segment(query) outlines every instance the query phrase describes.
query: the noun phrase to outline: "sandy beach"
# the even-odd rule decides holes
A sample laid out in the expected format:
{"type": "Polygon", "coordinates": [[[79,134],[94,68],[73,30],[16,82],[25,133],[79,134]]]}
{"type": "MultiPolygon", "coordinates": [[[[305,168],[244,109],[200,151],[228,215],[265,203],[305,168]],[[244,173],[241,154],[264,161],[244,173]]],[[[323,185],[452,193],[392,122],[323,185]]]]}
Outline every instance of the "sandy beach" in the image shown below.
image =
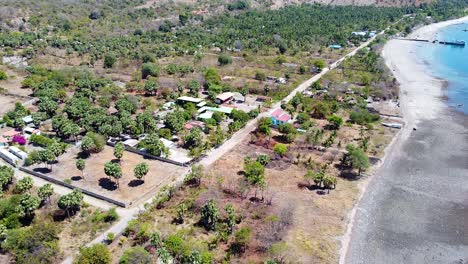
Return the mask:
{"type": "MultiPolygon", "coordinates": [[[[468,124],[466,116],[452,111],[445,105],[442,97],[445,82],[430,75],[430,67],[415,55],[419,43],[391,39],[386,45],[382,56],[400,84],[400,94],[401,108],[406,125],[387,149],[384,161],[374,176],[368,183],[360,200],[352,213],[348,232],[343,241],[340,263],[468,263],[468,215],[467,195],[468,191],[468,124]]],[[[433,39],[441,28],[453,24],[468,22],[468,17],[444,22],[421,27],[413,33],[410,37],[433,39]]]]}

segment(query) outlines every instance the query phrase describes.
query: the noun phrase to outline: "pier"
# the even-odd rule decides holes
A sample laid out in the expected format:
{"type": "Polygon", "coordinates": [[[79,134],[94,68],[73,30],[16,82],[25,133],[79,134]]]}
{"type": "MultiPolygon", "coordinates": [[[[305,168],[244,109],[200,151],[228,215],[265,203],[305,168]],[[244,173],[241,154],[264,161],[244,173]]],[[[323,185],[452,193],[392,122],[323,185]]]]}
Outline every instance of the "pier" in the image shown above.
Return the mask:
{"type": "Polygon", "coordinates": [[[432,41],[428,39],[407,38],[398,38],[396,39],[402,40],[419,42],[434,43],[436,44],[451,45],[464,47],[466,45],[465,41],[446,41],[432,40],[432,41]]]}

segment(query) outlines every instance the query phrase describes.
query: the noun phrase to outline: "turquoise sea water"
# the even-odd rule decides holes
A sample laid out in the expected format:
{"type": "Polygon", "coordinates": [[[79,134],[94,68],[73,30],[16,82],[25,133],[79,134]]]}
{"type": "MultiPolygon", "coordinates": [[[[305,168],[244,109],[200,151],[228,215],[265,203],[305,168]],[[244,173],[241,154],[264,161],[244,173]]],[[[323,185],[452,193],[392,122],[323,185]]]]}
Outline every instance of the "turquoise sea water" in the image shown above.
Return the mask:
{"type": "Polygon", "coordinates": [[[432,74],[437,77],[448,81],[448,88],[445,92],[445,94],[448,98],[448,105],[452,107],[456,110],[461,111],[468,114],[468,24],[456,24],[444,28],[439,31],[435,38],[439,40],[451,41],[460,40],[464,40],[467,44],[465,47],[454,46],[450,45],[430,44],[426,44],[418,45],[417,55],[423,59],[429,64],[432,74]],[[464,104],[461,106],[458,104],[464,104]],[[467,31],[462,31],[466,29],[467,31]]]}

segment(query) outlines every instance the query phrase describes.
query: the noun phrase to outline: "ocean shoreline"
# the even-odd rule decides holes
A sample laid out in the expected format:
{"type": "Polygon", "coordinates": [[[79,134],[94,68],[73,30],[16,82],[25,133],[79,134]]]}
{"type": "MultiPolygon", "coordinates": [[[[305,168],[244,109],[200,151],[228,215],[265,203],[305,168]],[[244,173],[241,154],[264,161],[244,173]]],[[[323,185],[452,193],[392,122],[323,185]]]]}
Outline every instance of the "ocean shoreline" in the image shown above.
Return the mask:
{"type": "MultiPolygon", "coordinates": [[[[398,40],[391,40],[385,45],[382,55],[387,65],[393,73],[400,85],[400,98],[403,118],[405,126],[394,138],[385,151],[385,155],[381,163],[377,165],[375,174],[360,185],[361,194],[348,217],[347,229],[341,240],[342,244],[340,251],[340,264],[353,263],[362,256],[350,251],[351,243],[356,237],[355,233],[362,236],[366,231],[354,226],[357,223],[366,221],[358,218],[362,218],[362,211],[375,205],[360,205],[372,202],[367,201],[363,202],[363,197],[376,196],[377,194],[368,194],[373,188],[372,193],[379,193],[380,187],[374,187],[386,180],[380,175],[387,171],[395,159],[393,152],[401,153],[404,147],[411,143],[409,139],[413,130],[422,122],[439,118],[443,116],[448,116],[452,119],[461,120],[462,125],[466,128],[468,124],[468,119],[466,115],[450,107],[447,103],[445,91],[449,81],[435,76],[430,72],[430,64],[417,56],[415,51],[417,47],[416,43],[398,40]]],[[[418,28],[409,37],[433,38],[439,30],[447,26],[464,22],[468,22],[468,16],[461,18],[428,25],[418,28]]]]}

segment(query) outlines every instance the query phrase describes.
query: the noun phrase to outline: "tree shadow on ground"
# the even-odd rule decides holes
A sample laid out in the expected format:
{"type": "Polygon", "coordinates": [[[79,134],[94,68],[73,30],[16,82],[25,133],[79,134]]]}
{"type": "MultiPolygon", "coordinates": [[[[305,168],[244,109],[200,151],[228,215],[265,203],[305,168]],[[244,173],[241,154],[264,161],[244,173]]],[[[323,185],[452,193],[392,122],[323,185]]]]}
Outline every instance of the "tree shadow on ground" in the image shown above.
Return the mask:
{"type": "Polygon", "coordinates": [[[108,178],[100,178],[99,181],[99,186],[107,190],[112,191],[116,190],[117,189],[117,185],[112,181],[108,178]]]}
{"type": "Polygon", "coordinates": [[[128,184],[129,187],[137,187],[143,184],[144,182],[144,181],[139,179],[135,179],[131,181],[128,184]]]}
{"type": "Polygon", "coordinates": [[[351,181],[355,181],[360,179],[361,177],[361,176],[354,172],[352,170],[350,167],[342,164],[335,164],[334,167],[340,171],[339,175],[337,175],[341,178],[351,181]]]}
{"type": "Polygon", "coordinates": [[[52,172],[52,170],[48,168],[42,167],[38,168],[34,168],[33,171],[40,173],[43,173],[44,174],[52,172]]]}
{"type": "Polygon", "coordinates": [[[84,179],[80,176],[72,176],[71,179],[73,181],[78,181],[84,179]]]}

